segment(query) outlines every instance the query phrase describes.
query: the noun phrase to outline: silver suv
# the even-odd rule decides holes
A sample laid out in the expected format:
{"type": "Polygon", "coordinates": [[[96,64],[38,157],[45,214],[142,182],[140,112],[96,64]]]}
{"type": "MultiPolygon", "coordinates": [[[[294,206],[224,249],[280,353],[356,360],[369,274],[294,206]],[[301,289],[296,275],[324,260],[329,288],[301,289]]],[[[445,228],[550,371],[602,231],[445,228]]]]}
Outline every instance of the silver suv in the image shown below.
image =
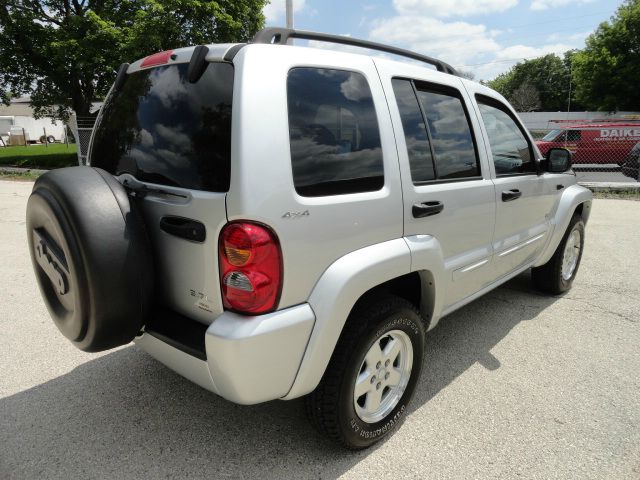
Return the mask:
{"type": "Polygon", "coordinates": [[[438,60],[388,46],[341,37],[283,29],[265,29],[248,44],[208,45],[162,52],[122,66],[97,121],[90,148],[90,165],[52,171],[37,180],[28,204],[27,221],[32,260],[44,300],[59,330],[83,351],[100,351],[133,342],[168,367],[227,400],[244,405],[305,396],[311,422],[331,439],[351,449],[365,448],[392,432],[404,417],[423,365],[425,334],[443,317],[531,267],[534,285],[554,295],[569,290],[579,267],[592,194],[576,184],[568,150],[552,149],[543,160],[527,130],[502,96],[484,86],[461,78],[452,67],[438,60]],[[354,45],[413,58],[414,63],[343,52],[288,45],[292,37],[354,45]]]}

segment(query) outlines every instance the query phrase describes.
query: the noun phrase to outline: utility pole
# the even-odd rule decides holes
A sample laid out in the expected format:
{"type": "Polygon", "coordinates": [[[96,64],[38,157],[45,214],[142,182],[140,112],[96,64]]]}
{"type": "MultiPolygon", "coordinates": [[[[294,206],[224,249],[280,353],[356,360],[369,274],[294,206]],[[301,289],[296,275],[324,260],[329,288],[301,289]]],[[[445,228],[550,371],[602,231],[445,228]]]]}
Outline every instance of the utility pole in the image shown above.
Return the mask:
{"type": "Polygon", "coordinates": [[[286,0],[286,28],[292,29],[294,28],[293,17],[293,0],[286,0]]]}
{"type": "Polygon", "coordinates": [[[570,108],[571,104],[572,82],[572,59],[573,58],[569,57],[569,89],[567,105],[567,121],[569,117],[570,108]]]}

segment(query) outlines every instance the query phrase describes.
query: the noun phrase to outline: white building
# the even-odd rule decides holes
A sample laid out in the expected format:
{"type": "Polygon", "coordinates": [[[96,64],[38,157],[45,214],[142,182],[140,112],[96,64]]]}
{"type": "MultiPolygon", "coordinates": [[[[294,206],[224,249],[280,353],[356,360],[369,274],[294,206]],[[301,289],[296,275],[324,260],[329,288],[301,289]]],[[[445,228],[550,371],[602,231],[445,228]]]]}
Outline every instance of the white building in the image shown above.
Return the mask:
{"type": "Polygon", "coordinates": [[[61,142],[66,140],[65,135],[66,130],[63,122],[47,117],[36,119],[33,115],[33,111],[28,97],[12,99],[9,106],[0,103],[0,136],[7,145],[15,143],[24,145],[24,136],[29,143],[42,143],[47,138],[50,144],[54,141],[61,142]]]}

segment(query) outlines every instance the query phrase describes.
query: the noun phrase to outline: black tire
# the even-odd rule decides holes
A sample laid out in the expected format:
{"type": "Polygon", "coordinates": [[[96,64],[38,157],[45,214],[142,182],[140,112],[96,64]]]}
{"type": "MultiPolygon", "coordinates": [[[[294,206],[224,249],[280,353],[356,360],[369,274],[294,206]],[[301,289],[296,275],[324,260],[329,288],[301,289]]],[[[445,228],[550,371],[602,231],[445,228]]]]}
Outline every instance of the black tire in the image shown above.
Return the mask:
{"type": "Polygon", "coordinates": [[[36,181],[27,206],[27,231],[31,257],[40,290],[50,314],[59,330],[80,349],[86,351],[102,351],[130,342],[140,330],[151,306],[153,270],[150,247],[143,221],[121,184],[103,170],[87,167],[72,167],[50,171],[36,181]]]}
{"type": "Polygon", "coordinates": [[[621,167],[621,172],[626,176],[638,181],[640,181],[640,159],[637,157],[633,158],[629,158],[621,167]]]}
{"type": "Polygon", "coordinates": [[[55,137],[51,135],[47,136],[46,139],[47,143],[55,143],[55,137]]]}
{"type": "Polygon", "coordinates": [[[306,407],[308,418],[317,430],[331,440],[349,449],[357,450],[368,447],[385,437],[395,430],[403,419],[420,375],[424,353],[425,333],[424,321],[411,303],[403,299],[391,295],[376,299],[371,297],[355,307],[347,322],[323,377],[316,390],[306,397],[306,407]],[[374,423],[367,423],[360,418],[354,406],[354,392],[355,384],[366,354],[375,341],[391,330],[400,330],[409,337],[412,347],[412,367],[408,383],[397,404],[384,418],[374,423]]]}
{"type": "Polygon", "coordinates": [[[574,215],[571,220],[567,229],[559,245],[551,258],[546,264],[532,269],[532,280],[534,285],[538,290],[555,295],[562,294],[570,289],[578,271],[584,247],[584,236],[585,232],[584,223],[580,216],[574,215]],[[575,267],[569,278],[565,279],[562,274],[563,261],[565,249],[570,236],[575,229],[580,233],[580,249],[575,267]]]}

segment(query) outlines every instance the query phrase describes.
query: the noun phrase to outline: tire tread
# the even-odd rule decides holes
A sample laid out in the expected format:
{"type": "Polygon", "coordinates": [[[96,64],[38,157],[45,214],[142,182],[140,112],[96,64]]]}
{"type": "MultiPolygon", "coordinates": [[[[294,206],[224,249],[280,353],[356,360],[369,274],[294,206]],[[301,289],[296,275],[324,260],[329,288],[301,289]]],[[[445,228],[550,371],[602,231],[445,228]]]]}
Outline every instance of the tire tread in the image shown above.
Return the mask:
{"type": "Polygon", "coordinates": [[[314,391],[305,397],[305,408],[308,419],[315,429],[331,440],[350,450],[359,450],[367,447],[351,445],[341,432],[338,411],[340,387],[351,356],[358,342],[371,328],[375,327],[374,321],[379,319],[399,309],[408,309],[413,311],[421,318],[420,314],[413,304],[402,298],[391,295],[386,295],[382,298],[378,298],[374,303],[369,303],[373,297],[363,299],[355,306],[346,323],[321,381],[314,391]],[[359,323],[358,319],[366,319],[359,323]]]}

